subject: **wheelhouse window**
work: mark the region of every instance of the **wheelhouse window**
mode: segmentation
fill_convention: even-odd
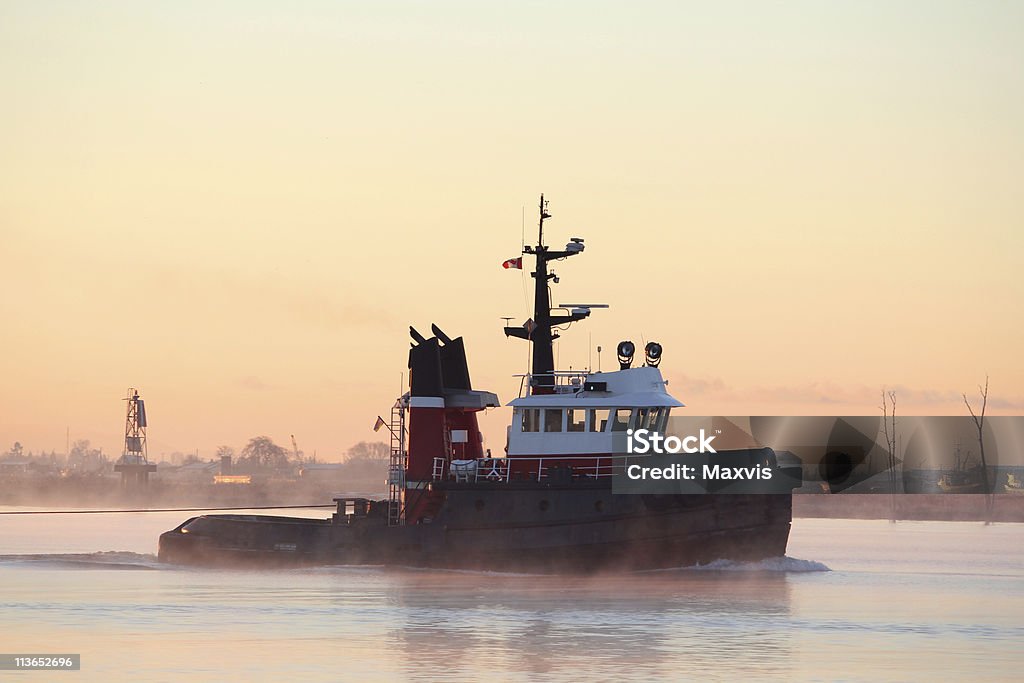
[[[522,432],[536,432],[540,431],[540,409],[524,409],[522,412]]]
[[[563,431],[562,423],[563,411],[559,409],[544,409],[544,432],[559,432]]]
[[[610,413],[610,409],[592,409],[588,411],[589,413],[589,431],[594,432],[602,432],[606,431],[607,424],[609,420]]]
[[[586,411],[582,409],[567,409],[567,432],[584,432],[585,430]]]
[[[630,427],[631,418],[633,415],[633,410],[629,408],[620,408],[615,411],[613,418],[611,431],[616,432],[625,431]]]
[[[670,408],[667,407],[638,408],[635,424],[637,429],[645,429],[653,431],[663,432],[667,419]]]

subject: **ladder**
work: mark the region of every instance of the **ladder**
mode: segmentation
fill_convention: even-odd
[[[404,517],[402,508],[406,466],[405,432],[405,408],[400,397],[394,404],[391,411],[389,430],[391,435],[390,444],[390,453],[388,475],[388,500],[387,521],[388,527],[404,524]]]

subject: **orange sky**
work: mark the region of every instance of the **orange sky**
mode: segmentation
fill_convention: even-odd
[[[202,456],[262,433],[332,460],[356,441],[376,438],[369,427],[393,402],[406,361],[408,324],[465,335],[474,383],[510,401],[527,358],[524,343],[502,337],[500,316],[527,314],[522,275],[499,266],[519,251],[523,210],[530,236],[539,192],[551,198],[550,243],[585,236],[586,254],[556,267],[555,300],[610,303],[567,333],[558,350],[560,365],[586,366],[589,346],[604,345],[606,368],[618,339],[659,340],[671,389],[696,414],[874,414],[882,385],[896,387],[906,413],[961,414],[960,394],[992,375],[993,414],[1024,411],[1024,336],[1020,178],[1024,177],[1024,8],[1004,3],[792,3],[774,8],[751,3],[546,4],[410,3],[367,4],[177,3],[162,5],[12,2],[0,7],[0,256],[0,452],[17,439],[28,449],[64,449],[65,431],[119,454],[125,389],[136,385],[149,404],[151,456],[198,449]],[[500,449],[508,413],[503,408],[484,419],[490,448]]]

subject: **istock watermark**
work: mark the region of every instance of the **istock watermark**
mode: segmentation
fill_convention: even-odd
[[[627,438],[627,454],[671,454],[718,453],[710,443],[717,437],[715,435],[707,436],[704,429],[700,429],[699,434],[687,436],[682,438],[672,435],[666,437],[658,432],[645,429],[634,430],[629,428],[626,432]]]

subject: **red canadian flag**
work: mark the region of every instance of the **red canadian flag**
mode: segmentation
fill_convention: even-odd
[[[522,257],[505,260],[502,265],[504,269],[508,269],[512,268],[515,269],[522,269]]]

